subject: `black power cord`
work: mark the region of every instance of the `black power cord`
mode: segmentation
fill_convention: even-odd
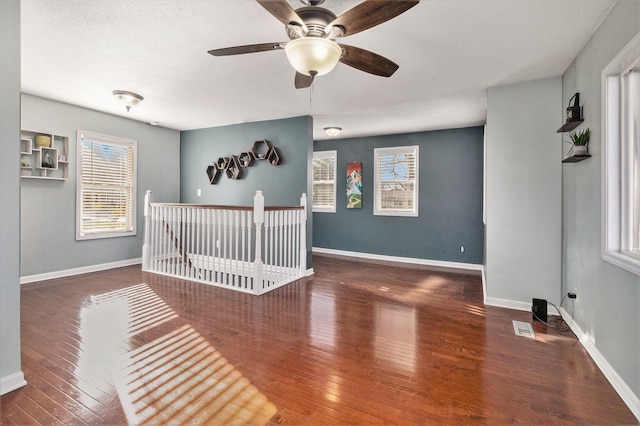
[[[547,325],[560,332],[569,332],[572,330],[563,318],[559,308],[551,302],[547,301],[547,304],[551,305],[555,308],[558,313],[558,316],[549,316],[548,321],[544,321],[537,316],[535,312],[533,312],[534,317],[539,321]],[[561,307],[567,296],[564,296],[560,303]]]
[[[551,305],[555,308],[558,313],[558,316],[553,316],[549,321],[549,325],[553,328],[560,332],[571,332],[571,328],[569,326],[563,318],[560,309],[556,305],[550,302],[546,302]],[[566,297],[566,296],[562,298],[560,305],[561,307]]]

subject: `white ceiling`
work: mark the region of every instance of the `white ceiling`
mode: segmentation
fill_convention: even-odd
[[[284,26],[253,0],[21,0],[22,92],[28,93],[171,128],[183,130],[306,115],[314,116],[314,139],[327,139],[322,127],[335,125],[344,128],[340,138],[461,127],[484,124],[486,116],[486,91],[487,87],[561,75],[601,22],[616,0],[422,0],[418,5],[390,21],[339,41],[378,53],[399,64],[399,70],[390,78],[376,77],[339,63],[331,73],[317,78],[311,89],[294,89],[294,75],[283,50],[217,58],[206,53],[210,49],[257,43],[287,41]],[[110,94],[115,89],[134,91],[146,97],[143,102],[128,113]],[[339,15],[362,1],[357,0],[326,0],[323,6]],[[303,6],[298,0],[288,0],[294,9]]]

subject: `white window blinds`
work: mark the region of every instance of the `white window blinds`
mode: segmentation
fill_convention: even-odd
[[[313,153],[313,173],[312,196],[312,204],[314,212],[336,212],[336,163],[337,151],[322,151]]]
[[[375,164],[376,169],[374,186],[375,196],[374,214],[379,215],[410,216],[418,216],[418,146],[407,146],[409,147],[378,148],[374,150]]]
[[[132,140],[78,131],[78,180],[77,203],[78,207],[77,220],[77,238],[80,239],[135,235],[136,229],[135,199],[136,189],[135,185],[136,179],[136,141]]]

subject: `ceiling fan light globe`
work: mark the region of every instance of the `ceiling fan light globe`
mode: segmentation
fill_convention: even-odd
[[[295,70],[300,73],[309,76],[323,75],[328,73],[335,67],[341,56],[342,50],[338,44],[328,39],[317,37],[302,37],[289,41],[285,47],[285,52],[290,63]]]

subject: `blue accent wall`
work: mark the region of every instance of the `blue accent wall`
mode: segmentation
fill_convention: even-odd
[[[262,190],[266,206],[282,206],[299,205],[302,193],[311,194],[311,171],[313,148],[312,130],[313,124],[311,116],[238,124],[233,125],[184,131],[180,133],[180,198],[182,203],[250,206],[257,190]],[[255,141],[266,139],[279,150],[282,160],[281,165],[273,166],[264,160],[256,161],[251,167],[243,168],[243,174],[240,179],[233,180],[222,174],[215,185],[210,184],[206,171],[207,167],[221,157],[229,157],[251,150]],[[309,195],[307,222],[307,248],[308,256],[307,265],[311,268],[311,248],[312,222],[310,198]],[[197,195],[197,189],[201,189],[201,196]]]
[[[336,213],[313,213],[313,247],[364,253],[463,263],[478,264],[483,263],[484,247],[484,228],[482,220],[483,196],[483,127],[467,128],[416,133],[318,141],[314,141],[314,151],[337,150],[337,204]],[[374,148],[404,146],[419,145],[419,217],[373,216]],[[363,209],[347,209],[345,192],[346,180],[346,163],[355,161],[363,162]],[[460,246],[464,246],[465,252],[460,252]]]

